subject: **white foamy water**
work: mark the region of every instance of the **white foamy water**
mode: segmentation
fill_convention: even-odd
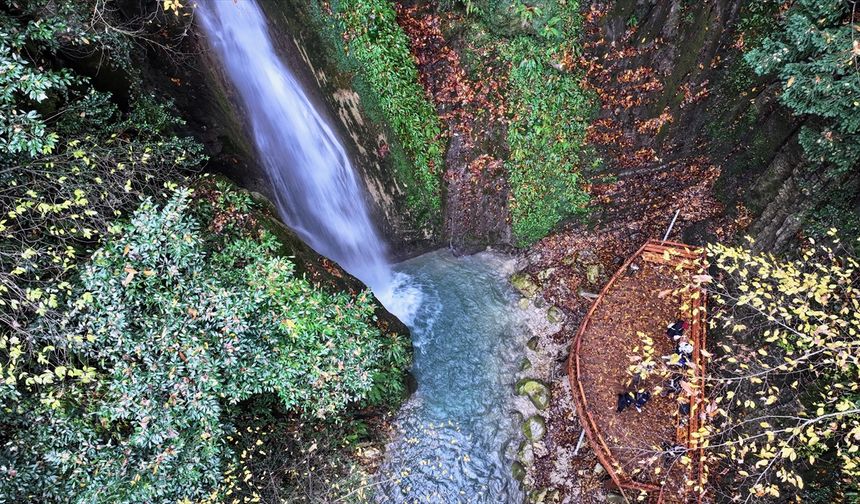
[[[313,105],[292,72],[279,58],[271,40],[265,16],[254,0],[201,0],[197,12],[209,44],[218,56],[237,92],[248,119],[259,160],[271,184],[281,218],[313,249],[335,261],[370,287],[388,309],[408,324],[420,302],[420,291],[408,287],[408,279],[393,274],[387,259],[387,249],[370,217],[363,189],[340,140]]]

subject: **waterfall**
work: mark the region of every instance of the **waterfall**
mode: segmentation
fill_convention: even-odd
[[[363,191],[350,161],[336,134],[316,110],[294,75],[278,57],[269,34],[265,16],[254,0],[204,0],[198,4],[197,13],[210,45],[218,56],[238,94],[248,120],[259,160],[272,186],[276,205],[283,221],[317,252],[333,260],[370,287],[388,309],[409,323],[415,303],[404,298],[402,286],[405,280],[393,274],[387,259],[386,247],[371,219]]]

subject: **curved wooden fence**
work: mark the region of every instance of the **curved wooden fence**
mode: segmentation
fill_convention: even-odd
[[[646,261],[684,267],[701,267],[705,261],[695,262],[703,257],[703,252],[685,244],[653,240],[649,240],[618,269],[603,288],[593,303],[577,331],[568,363],[568,372],[575,404],[585,432],[598,459],[621,492],[626,490],[649,492],[649,501],[663,503],[673,497],[666,494],[665,486],[657,483],[636,481],[624,472],[605,440],[591,411],[585,391],[580,380],[580,355],[583,336],[588,330],[594,313],[598,310],[620,276],[639,258]],[[706,371],[706,358],[702,351],[706,344],[706,301],[704,292],[700,291],[699,295],[691,301],[692,317],[690,331],[690,338],[694,346],[693,358],[696,371],[698,399],[691,401],[690,414],[686,428],[678,427],[678,439],[683,437],[689,453],[695,455],[695,460],[690,464],[687,475],[698,481],[700,488],[703,484],[704,459],[698,437],[693,435],[702,425],[699,412],[705,403],[704,379]],[[702,492],[692,499],[701,503],[703,499]],[[625,495],[632,503],[636,498]]]

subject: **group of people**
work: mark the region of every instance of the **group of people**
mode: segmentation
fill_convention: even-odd
[[[671,341],[676,349],[673,354],[663,356],[663,360],[672,372],[670,377],[664,384],[662,395],[667,396],[671,395],[679,398],[678,413],[681,425],[687,425],[691,409],[690,401],[679,399],[688,395],[690,390],[685,383],[687,368],[692,367],[694,347],[687,333],[690,324],[684,320],[677,320],[666,327],[666,335]],[[620,413],[629,408],[633,407],[640,413],[651,398],[651,393],[644,388],[641,375],[635,374],[627,390],[616,395],[618,400],[616,411]],[[687,447],[676,443],[667,441],[663,443],[663,464],[669,466],[687,452]]]
[[[693,353],[694,347],[686,333],[689,326],[688,322],[684,320],[677,320],[667,326],[666,335],[675,346],[675,352],[662,358],[673,372],[670,378],[665,384],[663,395],[678,395],[683,391],[684,371],[693,361]],[[625,391],[617,394],[617,406],[616,411],[620,413],[633,406],[640,414],[652,395],[642,387],[642,381],[640,376],[636,375],[632,381],[631,386]],[[679,412],[683,422],[690,409],[689,403],[681,403],[679,407]],[[686,414],[683,410],[686,405]]]
[[[678,320],[668,325],[666,333],[675,345],[675,353],[668,356],[662,357],[670,367],[684,369],[692,362],[693,346],[686,332],[689,326],[686,320]]]
[[[668,325],[666,333],[675,345],[675,353],[663,357],[669,367],[674,370],[667,384],[663,394],[679,396],[684,390],[685,370],[693,361],[693,345],[686,333],[689,326],[685,320],[678,320]],[[679,401],[678,413],[681,425],[686,425],[691,409],[689,401]]]

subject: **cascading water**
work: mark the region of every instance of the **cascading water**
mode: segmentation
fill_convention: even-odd
[[[207,0],[199,3],[197,11],[209,42],[220,58],[238,94],[249,121],[258,156],[271,184],[279,212],[285,223],[316,251],[330,258],[368,285],[391,311],[408,321],[413,303],[399,301],[404,296],[395,296],[394,291],[402,285],[402,279],[394,277],[386,257],[386,248],[372,221],[353,167],[339,139],[317,111],[293,74],[278,57],[269,34],[265,16],[253,0]]]
[[[504,451],[517,429],[506,407],[517,365],[518,349],[516,319],[512,295],[492,256],[457,259],[447,252],[431,253],[399,265],[395,271],[387,264],[385,247],[372,222],[351,163],[335,134],[316,110],[288,68],[278,58],[269,35],[265,17],[253,0],[202,0],[197,11],[209,42],[220,58],[239,95],[249,121],[258,156],[270,180],[281,216],[308,244],[365,282],[388,308],[411,327],[415,349],[413,370],[419,388],[397,417],[398,436],[392,441],[376,485],[379,502],[519,502],[523,497],[510,472]]]
[[[382,491],[377,494],[377,501],[384,503],[514,503],[523,501],[522,492],[512,475],[510,462],[506,460],[517,447],[509,445],[518,430],[508,406],[522,354],[522,311],[515,307],[515,296],[502,271],[506,268],[499,257],[487,254],[457,258],[447,251],[437,251],[401,263],[397,269],[408,274],[424,298],[411,327],[415,351],[413,373],[420,386],[398,414],[396,425],[397,434],[390,445],[377,482]]]

